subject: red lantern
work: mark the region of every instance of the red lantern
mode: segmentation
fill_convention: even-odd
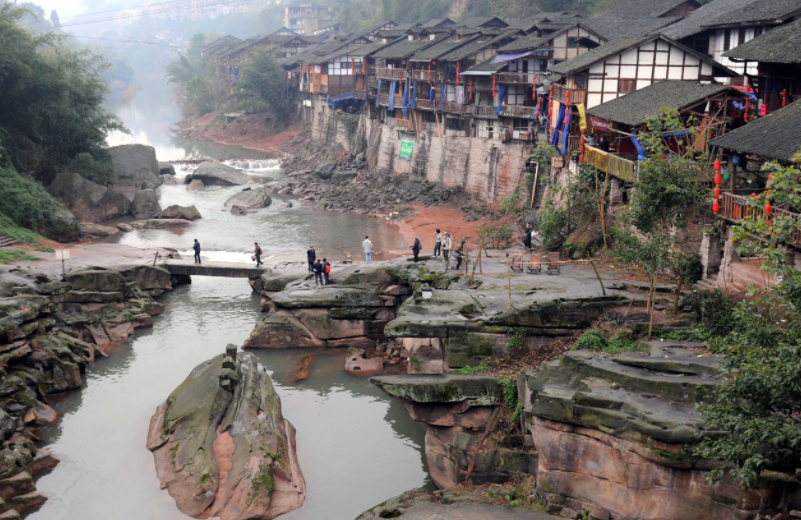
[[[718,173],[716,173],[714,177],[714,182],[716,186],[719,186],[721,183],[722,179],[720,174]]]
[[[720,207],[718,200],[714,201],[712,206],[713,212],[716,216],[719,213]]]
[[[720,172],[721,170],[721,161],[718,159],[717,158],[714,162],[714,169],[716,172]]]
[[[721,191],[719,187],[715,187],[714,192],[713,190],[714,199],[717,200],[720,198]]]
[[[429,61],[428,68],[428,82],[432,81],[431,80],[431,64]]]
[[[767,115],[767,104],[765,103],[763,103],[760,108],[760,116],[763,117]]]
[[[787,90],[785,89],[783,89],[781,94],[782,98],[782,107],[785,107],[787,104]]]
[[[364,57],[362,60],[362,72],[365,76],[366,74],[366,61]]]
[[[533,81],[532,88],[533,86],[532,97],[533,99],[536,103],[537,97],[537,86],[536,88],[537,80],[537,76],[536,73],[533,77]]]
[[[764,210],[764,212],[767,217],[770,217],[772,213],[773,209],[770,203],[770,201],[767,201]]]
[[[457,63],[456,70],[456,82],[457,86],[460,85],[460,65],[461,64]]]
[[[566,90],[565,93],[565,97],[566,105],[569,105],[570,103],[570,90]]]
[[[748,121],[749,116],[750,104],[748,100],[746,100],[744,111],[744,121]]]

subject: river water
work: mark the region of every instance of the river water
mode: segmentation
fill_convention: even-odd
[[[52,405],[64,416],[59,423],[43,430],[43,444],[62,460],[59,466],[36,482],[39,491],[50,497],[48,503],[28,517],[33,520],[59,520],[70,518],[85,520],[184,520],[167,491],[160,490],[151,453],[145,448],[148,423],[155,410],[198,364],[222,352],[227,343],[242,344],[260,318],[259,303],[244,280],[194,277],[192,285],[180,287],[161,298],[167,311],[155,319],[153,329],[140,330],[131,341],[118,347],[88,368],[84,388],[67,394]],[[343,372],[345,351],[316,351],[309,378],[296,384],[292,379],[304,351],[254,352],[271,375],[283,403],[283,413],[297,428],[297,453],[307,484],[307,501],[301,509],[280,518],[288,520],[350,520],[368,508],[411,488],[429,485],[423,454],[424,427],[412,421],[400,403],[393,401],[366,380]],[[329,257],[357,251],[364,235],[370,235],[378,251],[404,246],[397,230],[386,223],[350,214],[322,212],[298,203],[288,209],[284,197],[274,197],[273,205],[252,215],[234,216],[221,207],[225,200],[242,188],[210,187],[200,192],[187,192],[183,184],[158,188],[162,206],[196,204],[204,218],[179,231],[142,230],[117,236],[121,244],[172,247],[187,254],[195,237],[203,244],[205,261],[249,261],[250,246],[257,240],[268,255],[267,265],[280,259],[304,259],[303,251],[311,244]],[[260,157],[236,150],[177,140],[167,134],[177,117],[177,110],[145,92],[119,113],[137,141],[155,145],[161,158],[208,157],[231,160]],[[260,163],[253,173],[278,178],[282,174],[277,163]],[[138,105],[149,98],[156,104],[150,109]]]

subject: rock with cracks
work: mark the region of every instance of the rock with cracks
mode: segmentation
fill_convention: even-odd
[[[151,421],[147,447],[154,453],[157,475],[182,512],[196,518],[218,517],[224,520],[268,520],[301,507],[305,499],[305,483],[296,456],[294,427],[282,417],[280,400],[269,377],[252,354],[237,352],[235,345],[228,345],[225,354],[200,364],[157,410]]]
[[[185,183],[189,184],[194,180],[201,180],[205,186],[213,185],[228,186],[248,184],[255,179],[240,170],[221,163],[207,162],[202,164],[192,174],[185,176]]]

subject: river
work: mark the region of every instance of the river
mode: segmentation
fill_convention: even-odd
[[[260,318],[259,300],[243,280],[194,277],[192,285],[180,287],[161,298],[167,311],[155,319],[153,328],[141,331],[88,368],[83,389],[66,394],[52,405],[63,415],[61,422],[43,430],[43,444],[62,460],[59,466],[37,481],[38,490],[50,497],[48,503],[28,517],[33,520],[61,520],[68,517],[88,520],[167,520],[189,518],[179,512],[166,491],[160,490],[151,453],[145,447],[149,419],[155,410],[196,365],[222,352],[226,343],[242,344]],[[316,351],[309,378],[296,384],[291,379],[304,351],[264,351],[255,353],[271,375],[283,403],[283,413],[297,427],[297,451],[309,492],[304,507],[280,518],[287,520],[351,520],[364,510],[410,488],[430,485],[423,456],[424,426],[411,420],[401,404],[392,400],[366,380],[343,372],[345,351]],[[289,209],[283,197],[274,197],[273,205],[252,215],[234,216],[222,208],[222,202],[242,188],[210,187],[200,192],[187,192],[183,185],[158,187],[161,205],[195,204],[204,217],[182,231],[142,230],[118,236],[119,241],[128,245],[173,247],[187,254],[194,237],[203,243],[205,261],[250,261],[247,252],[256,240],[268,254],[267,266],[282,259],[302,259],[309,244],[330,257],[357,251],[364,235],[370,235],[378,251],[404,246],[398,231],[387,223],[351,214],[323,212],[297,203]],[[178,113],[155,93],[141,92],[132,105],[119,110],[135,141],[155,145],[161,158],[210,157],[229,160],[261,158],[242,151],[177,140],[167,134]],[[282,175],[279,164],[261,162],[253,173],[277,178]]]

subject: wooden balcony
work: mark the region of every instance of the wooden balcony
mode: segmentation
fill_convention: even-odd
[[[406,74],[404,69],[390,68],[374,68],[376,79],[397,81],[405,79]]]
[[[430,111],[432,108],[432,101],[428,98],[418,98],[416,101],[416,110],[426,110]],[[435,101],[436,104],[436,108],[438,108],[438,103],[439,102]]]
[[[327,85],[327,93],[332,96],[335,96],[352,92],[354,92],[355,89],[353,85]]]
[[[518,130],[512,130],[512,139],[519,141],[531,142],[535,140],[535,134],[534,132]]]
[[[564,103],[567,101],[569,93],[569,103],[572,105],[586,103],[586,89],[569,89],[560,85],[554,85],[554,99]]]
[[[535,111],[535,107],[531,106],[506,105],[502,105],[500,117],[504,117],[521,118],[532,119]]]
[[[411,71],[410,79],[415,79],[421,81],[425,81],[433,83],[441,83],[443,80],[443,76],[444,76],[442,72],[432,71],[429,72],[427,69],[420,69]]]
[[[497,119],[497,107],[489,106],[483,106],[473,105],[473,114],[476,118],[493,119]]]
[[[379,97],[379,105],[382,106],[388,107],[389,105],[389,95],[387,94],[379,94],[378,99]]]
[[[367,100],[367,91],[365,90],[355,90],[354,98],[357,100]]]
[[[750,196],[743,196],[728,192],[723,192],[721,195],[719,216],[733,222],[749,219],[758,219],[765,218],[763,207],[754,207]],[[773,207],[773,216],[790,217],[794,219],[796,223],[792,232],[792,245],[797,246],[801,246],[801,226],[797,223],[801,222],[801,215],[779,208]]]
[[[457,102],[451,101],[446,101],[442,103],[443,110],[444,112],[461,116],[464,116],[466,112],[466,105]],[[438,99],[435,103],[439,106],[439,102]]]
[[[637,176],[637,166],[636,162],[615,155],[587,145],[585,143],[584,163],[626,182],[636,182]]]
[[[503,72],[497,74],[497,78],[500,83],[507,84],[525,84],[529,85],[533,84],[535,73],[509,72]]]
[[[414,122],[411,120],[396,118],[395,121],[395,128],[398,129],[413,133],[415,132]]]

